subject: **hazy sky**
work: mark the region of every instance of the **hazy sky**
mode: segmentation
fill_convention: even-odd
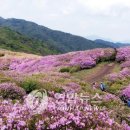
[[[79,35],[87,37],[88,36],[97,36],[114,40],[115,41],[130,41],[130,0],[0,0],[0,16],[6,18],[17,18],[29,20],[56,30],[59,30]]]

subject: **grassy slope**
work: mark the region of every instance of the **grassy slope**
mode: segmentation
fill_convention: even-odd
[[[43,42],[37,41],[27,37],[17,32],[13,31],[12,30],[5,27],[0,27],[0,48],[6,49],[9,50],[23,52],[37,54],[47,55],[48,54],[54,54],[59,52],[54,48],[51,46],[47,45],[47,43],[42,44],[44,43]]]
[[[74,76],[76,78],[83,80],[87,82],[89,82],[90,77],[95,76],[99,73],[102,72],[102,69],[109,64],[111,64],[111,62],[104,62],[97,65],[97,66],[91,69],[86,69],[72,74],[72,76]],[[115,63],[115,65],[113,69],[110,71],[114,72],[118,72],[120,69],[119,64]],[[104,79],[101,79],[106,76],[104,75],[101,76],[103,77],[100,77],[99,81]],[[107,71],[106,74],[107,76]],[[93,82],[95,82],[94,80]]]

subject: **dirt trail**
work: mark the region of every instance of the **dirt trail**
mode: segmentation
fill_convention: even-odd
[[[103,78],[108,74],[110,74],[115,66],[115,63],[111,63],[106,65],[105,66],[98,70],[98,72],[96,72],[93,74],[87,77],[86,80],[90,83],[101,81],[102,81]]]

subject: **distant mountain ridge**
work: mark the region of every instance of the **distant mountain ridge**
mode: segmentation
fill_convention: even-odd
[[[98,44],[93,41],[87,39],[82,37],[59,31],[52,30],[46,27],[38,25],[38,24],[31,22],[19,19],[13,19],[15,18],[10,19],[6,19],[0,18],[0,26],[7,27],[11,28],[11,29],[16,31],[22,34],[34,39],[39,40],[46,42],[51,45],[58,49],[59,50],[63,53],[73,51],[85,50],[97,48],[101,48],[112,47],[108,45],[102,43]]]
[[[14,31],[31,39],[34,40],[33,45],[30,46],[31,48],[35,46],[36,50],[37,53],[39,48],[39,54],[44,55],[44,53],[47,54],[51,54],[64,53],[72,51],[87,50],[97,48],[106,48],[110,47],[114,48],[116,47],[125,46],[125,45],[120,43],[118,44],[102,40],[99,39],[94,41],[86,39],[86,38],[80,36],[72,35],[72,34],[54,30],[48,28],[37,24],[36,23],[20,19],[11,18],[7,19],[0,17],[0,26],[9,28],[13,31]],[[41,42],[40,45],[36,43],[36,41]],[[46,50],[47,52],[44,51]]]
[[[108,45],[114,48],[117,48],[125,46],[130,46],[130,44],[129,43],[125,43],[115,42],[117,43],[113,42],[107,41],[101,39],[97,39],[93,41],[98,44],[103,44],[107,46]]]

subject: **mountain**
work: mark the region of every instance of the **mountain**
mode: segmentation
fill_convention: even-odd
[[[108,45],[115,48],[121,47],[117,44],[112,42],[111,42],[99,39],[97,39],[96,38],[95,43],[100,44]]]
[[[124,43],[116,42],[118,43],[114,43],[116,44],[120,47],[126,46],[130,46],[130,43]]]
[[[0,18],[0,26],[6,27],[10,27],[9,28],[20,33],[36,40],[44,41],[43,44],[44,46],[44,43],[47,43],[61,51],[63,53],[71,51],[85,50],[90,49],[97,48],[101,48],[112,47],[103,43],[99,44],[98,44],[93,41],[87,39],[82,37],[59,31],[53,30],[43,26],[41,26],[35,23],[19,19],[13,19],[15,18],[7,19]]]
[[[18,32],[16,32],[6,27],[0,27],[0,48],[1,48],[14,51],[18,51],[22,52],[31,53],[43,55],[52,54],[58,53],[58,49],[57,51],[53,46],[51,46],[44,42],[44,43],[40,41],[37,41],[33,39],[27,37],[23,35]]]
[[[107,41],[99,39],[96,39],[94,42],[98,44],[102,44],[108,46],[115,48],[117,48],[125,46],[130,46],[130,44],[128,43],[123,43],[115,42],[117,43],[113,42]]]
[[[86,36],[86,38],[91,40],[94,41],[98,39],[102,39],[101,40],[113,42],[113,40],[109,38],[105,38],[100,36],[94,35],[90,35]]]

